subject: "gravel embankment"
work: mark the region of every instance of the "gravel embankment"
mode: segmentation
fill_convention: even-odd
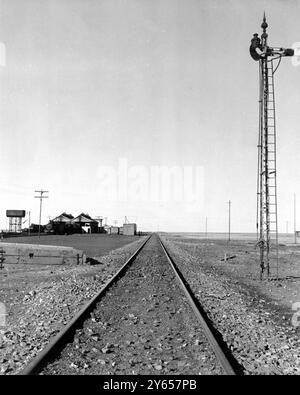
[[[177,284],[174,273],[168,263],[158,242],[157,237],[153,236],[123,277],[113,286],[98,304],[91,318],[85,322],[83,328],[77,331],[73,343],[67,345],[58,359],[47,366],[42,374],[152,374],[156,375],[173,374],[221,374],[222,370],[205,337],[182,291]]]
[[[276,321],[264,302],[263,298],[254,298],[252,292],[248,292],[241,286],[237,280],[233,280],[224,276],[220,277],[212,268],[204,270],[205,262],[182,249],[179,244],[173,242],[167,237],[162,237],[174,260],[207,313],[216,328],[222,335],[237,361],[245,368],[244,374],[300,374],[300,346],[299,329],[292,326],[289,321],[285,325]]]
[[[125,262],[146,238],[142,236],[139,240],[113,251],[105,256],[99,257],[101,264],[93,266],[58,266],[52,267],[48,278],[43,275],[40,281],[35,272],[40,269],[28,267],[26,283],[10,280],[8,271],[7,286],[0,289],[0,299],[7,307],[8,314],[5,327],[0,328],[0,374],[14,374],[18,373],[81,308],[85,302],[93,296],[101,287]]]

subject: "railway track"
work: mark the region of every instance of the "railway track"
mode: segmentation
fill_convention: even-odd
[[[20,374],[24,375],[41,374],[207,374],[221,374],[234,375],[237,371],[235,364],[203,313],[158,235],[152,235],[147,239],[120,269],[73,319]]]

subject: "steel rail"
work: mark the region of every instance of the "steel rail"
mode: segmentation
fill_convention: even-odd
[[[222,348],[209,326],[206,320],[201,313],[194,300],[194,296],[193,295],[186,286],[183,280],[183,277],[181,273],[174,262],[159,236],[158,235],[159,241],[168,261],[174,272],[177,280],[185,294],[189,303],[195,314],[197,318],[200,323],[205,335],[211,346],[217,358],[225,371],[226,375],[237,375],[234,368],[222,349]]]
[[[43,367],[57,356],[59,352],[63,349],[67,342],[73,339],[76,330],[80,327],[87,317],[101,298],[107,291],[127,269],[151,237],[151,234],[115,274],[111,279],[109,279],[96,295],[89,301],[85,305],[73,318],[50,342],[18,375],[35,375],[43,369]]]

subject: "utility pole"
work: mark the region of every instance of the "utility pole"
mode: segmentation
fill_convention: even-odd
[[[49,193],[49,191],[41,190],[35,190],[35,192],[41,194],[38,196],[34,196],[35,198],[39,198],[40,200],[40,204],[39,221],[38,236],[40,239],[40,233],[41,221],[42,205],[42,201],[44,198],[48,198],[48,196],[43,196],[44,193]]]
[[[28,236],[30,236],[30,226],[31,225],[30,221],[31,223],[30,219],[31,211],[28,211],[29,220],[28,227]]]
[[[229,234],[228,241],[232,240],[231,239],[230,227],[231,223],[231,202],[229,199],[228,203],[229,209],[229,213],[228,211],[229,215]]]
[[[296,195],[294,192],[294,241],[295,245],[297,243],[296,232]]]

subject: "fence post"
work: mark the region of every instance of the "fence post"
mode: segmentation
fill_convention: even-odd
[[[4,253],[6,252],[2,249],[4,248],[0,248],[0,269],[3,269],[3,263],[5,260]]]

